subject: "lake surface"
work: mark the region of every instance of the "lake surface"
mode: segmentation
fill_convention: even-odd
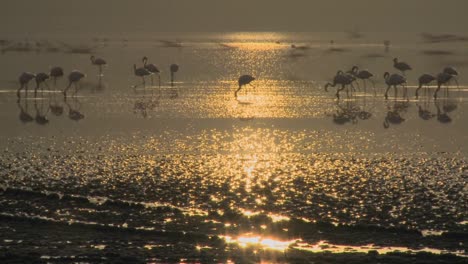
[[[0,205],[0,249],[16,256],[38,258],[44,261],[74,261],[95,262],[112,260],[158,262],[294,262],[298,260],[324,260],[331,251],[335,262],[362,257],[385,262],[386,258],[400,257],[410,263],[412,258],[453,262],[467,260],[468,135],[467,109],[468,89],[468,53],[465,42],[430,42],[416,34],[367,33],[357,39],[342,33],[162,33],[154,35],[133,34],[101,36],[39,36],[26,40],[20,36],[10,36],[0,56],[0,139]],[[34,83],[30,82],[28,95],[17,101],[18,77],[22,71],[45,72],[58,64],[67,72],[77,68],[86,74],[76,95],[64,98],[60,91],[68,84],[66,78],[51,82],[34,98]],[[332,80],[337,70],[349,70],[354,65],[374,72],[375,92],[371,83],[361,84],[348,98],[344,91],[338,101],[334,89],[325,93],[323,85]],[[433,100],[434,85],[415,99],[418,77],[423,73],[436,74],[448,65],[457,67],[459,87],[452,83],[448,96],[441,90],[438,100]],[[400,91],[396,98],[392,91],[387,101],[383,95],[386,88],[383,78],[384,71],[395,72],[392,60],[396,56],[414,68],[408,73],[408,98]],[[141,79],[133,76],[133,63],[141,67],[144,55],[161,70],[161,88],[156,75],[141,87]],[[241,90],[236,101],[237,78],[243,74],[251,74],[258,79]],[[102,76],[90,61],[90,53],[108,60]],[[172,85],[168,66],[176,62],[180,67]],[[382,42],[387,39],[392,40],[387,50]]]

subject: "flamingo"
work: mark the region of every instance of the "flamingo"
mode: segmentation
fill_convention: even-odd
[[[249,85],[253,86],[250,83],[256,79],[256,78],[250,75],[243,75],[239,77],[238,81],[239,87],[235,92],[235,98],[237,98],[237,93],[241,90],[242,86]]]
[[[396,85],[400,85],[404,87],[405,87],[406,82],[406,78],[404,76],[397,74],[391,74],[391,75],[387,72],[385,72],[384,75],[385,82],[388,86],[385,93],[385,97],[387,100],[388,96],[388,90],[393,86],[395,91],[395,95],[396,97],[397,89]]]
[[[49,90],[48,83],[47,85],[46,80],[50,78],[48,74],[44,73],[41,72],[41,73],[36,74],[35,78],[36,82],[36,87],[34,91],[34,95],[36,98],[37,94],[37,91],[40,86],[41,83],[44,83],[47,87]]]
[[[159,88],[161,85],[160,76],[160,72],[158,68],[153,64],[147,64],[148,59],[145,55],[142,60],[144,64],[144,68],[151,73],[151,81],[153,85],[153,79],[152,74],[156,74],[158,75],[159,83]]]
[[[143,78],[142,79],[142,83],[144,87],[145,85],[145,76],[148,76],[152,74],[148,71],[148,70],[143,67],[142,67],[137,68],[135,63],[134,65],[134,72],[135,76]],[[136,85],[133,87],[135,88],[138,86]]]
[[[170,66],[171,78],[171,86],[173,86],[174,78],[175,71],[176,73],[179,69],[179,66],[177,64],[173,64]]]
[[[443,72],[451,75],[455,78],[452,79],[456,82],[458,88],[458,85],[459,87],[458,81],[456,77],[457,75],[458,77],[458,71],[454,68],[450,66],[448,66],[443,69]]]
[[[437,88],[434,93],[434,98],[437,99],[437,94],[441,87],[441,85],[449,83],[449,81],[453,79],[454,77],[454,76],[448,73],[444,72],[440,73],[439,73],[436,78],[437,82]],[[446,89],[447,95],[448,93],[448,86]]]
[[[78,89],[78,83],[81,79],[85,77],[85,74],[77,70],[73,70],[68,76],[69,84],[63,92],[64,94],[65,100],[66,98],[66,93],[72,84],[74,84],[75,88],[75,94],[77,93]]]
[[[424,74],[420,76],[418,80],[419,84],[419,86],[416,90],[416,94],[415,92],[416,98],[418,98],[418,93],[421,88],[426,85],[426,86],[430,84],[433,81],[437,78],[432,75],[428,74]]]
[[[20,75],[19,79],[20,87],[17,91],[17,97],[20,98],[20,92],[24,87],[25,89],[25,94],[27,98],[28,82],[35,78],[35,74],[28,72],[24,72]]]
[[[363,81],[364,85],[364,89],[366,89],[366,80],[368,80],[373,84],[374,90],[374,94],[376,93],[375,90],[375,85],[372,79],[369,79],[374,75],[367,70],[359,70],[358,66],[353,66],[350,72],[349,70],[349,73],[353,75],[355,78],[360,79]]]
[[[54,82],[54,86],[56,86],[56,80],[59,78],[63,77],[64,73],[63,69],[61,67],[57,66],[51,68],[49,76],[52,77],[52,78]]]
[[[402,72],[403,75],[405,75],[405,71],[410,70],[412,70],[411,66],[408,64],[404,62],[399,62],[397,58],[394,58],[393,60],[394,64],[394,68],[395,68]]]
[[[344,90],[346,85],[351,85],[352,88],[354,88],[352,84],[352,82],[356,81],[355,77],[349,74],[344,74],[343,71],[339,70],[336,74],[334,78],[333,83],[327,83],[324,88],[328,93],[328,88],[329,86],[334,87],[338,84],[342,85],[341,86],[341,88],[337,89],[336,95],[339,100],[339,92],[343,90],[343,88]]]
[[[99,69],[99,75],[102,76],[102,66],[106,66],[107,64],[107,63],[104,59],[100,58],[95,58],[95,57],[93,54],[90,58],[91,61],[93,65],[97,65]]]

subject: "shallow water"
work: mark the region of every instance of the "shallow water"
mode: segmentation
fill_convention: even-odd
[[[467,104],[466,53],[461,43],[425,43],[419,36],[399,34],[387,52],[381,43],[386,36],[371,32],[362,39],[349,39],[338,33],[300,33],[166,34],[156,36],[132,35],[94,39],[90,36],[58,38],[54,36],[41,37],[59,47],[59,51],[5,51],[1,57],[0,119],[2,123],[0,172],[2,233],[0,247],[17,253],[40,252],[42,259],[70,258],[81,254],[85,261],[111,257],[118,251],[150,261],[239,260],[240,251],[249,259],[271,259],[270,251],[300,255],[304,252],[390,252],[395,250],[419,252],[450,253],[466,257],[467,229]],[[34,100],[32,91],[17,103],[15,78],[22,71],[46,71],[51,65],[63,65],[66,71],[77,68],[87,73],[76,96],[65,99],[58,91],[67,84],[59,79],[56,89],[52,83]],[[376,73],[376,96],[370,83],[347,98],[345,92],[340,100],[322,89],[338,69],[346,70],[355,64]],[[433,86],[417,100],[414,96],[417,76],[424,72],[435,73],[446,65],[455,65],[459,71],[459,88],[452,86],[448,97],[441,92],[438,100],[432,99]],[[392,57],[398,57],[412,64],[414,70],[407,74],[409,97],[383,98],[384,86],[381,76],[384,71],[392,71]],[[162,87],[148,80],[146,87],[131,88],[140,81],[132,75],[132,64],[139,64],[144,54],[162,70]],[[88,54],[68,53],[67,46],[84,44],[109,62],[102,77],[90,63]],[[233,95],[240,74],[251,74],[259,78],[241,91],[237,101]],[[168,69],[171,62],[181,65],[174,84],[170,85]],[[305,50],[291,50],[290,44],[307,45]],[[183,47],[171,47],[174,43],[160,40],[181,41]],[[43,227],[36,231],[30,223]]]

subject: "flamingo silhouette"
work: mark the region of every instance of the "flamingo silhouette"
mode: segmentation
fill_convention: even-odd
[[[75,95],[78,91],[78,84],[81,79],[85,77],[85,74],[77,70],[73,70],[68,76],[69,84],[63,92],[65,100],[67,95],[67,90],[69,89],[72,84],[74,84],[75,88]]]
[[[135,63],[133,67],[134,69],[134,75],[142,78],[142,84],[144,87],[146,83],[145,80],[145,76],[148,76],[152,74],[149,71],[143,67],[141,67],[137,68]],[[139,85],[135,85],[134,88],[135,88]]]
[[[49,87],[46,81],[47,80],[49,79],[49,75],[41,72],[41,73],[36,74],[35,81],[36,79],[36,86],[34,91],[34,95],[36,98],[37,94],[37,91],[40,86],[42,83],[47,86],[48,90],[49,88]],[[41,90],[42,92],[42,89]]]
[[[374,75],[367,70],[359,70],[358,66],[353,66],[351,70],[348,73],[352,74],[355,78],[360,79],[362,80],[364,85],[364,89],[366,89],[366,80],[369,80],[373,85],[374,90],[374,94],[376,93],[375,88],[375,86],[374,81],[370,78]]]
[[[91,61],[93,65],[94,65],[98,66],[99,70],[99,75],[102,76],[102,67],[107,65],[107,63],[104,59],[100,58],[96,58],[93,54],[90,58]]]
[[[393,85],[395,93],[395,98],[397,95],[397,85],[403,86],[406,90],[405,83],[406,85],[406,79],[405,77],[398,74],[391,74],[391,75],[387,72],[385,72],[384,75],[385,82],[388,86],[385,93],[385,99],[389,98],[388,97],[388,92],[389,90]],[[406,95],[406,91],[405,89],[405,93]]]
[[[457,81],[458,71],[456,69],[450,66],[444,67],[443,72],[451,75],[454,77],[452,79],[456,82],[457,86],[458,87],[459,87],[458,80]]]
[[[153,86],[153,79],[152,74],[156,74],[158,75],[159,87],[161,87],[160,72],[158,68],[153,64],[147,64],[148,59],[145,55],[142,60],[144,64],[144,68],[151,73],[151,82]]]
[[[19,79],[20,87],[17,91],[17,95],[18,99],[21,97],[20,92],[24,87],[25,90],[25,95],[27,98],[28,84],[31,80],[35,78],[35,74],[28,72],[24,72],[20,75]]]
[[[56,82],[58,78],[60,78],[64,76],[64,72],[62,68],[58,66],[54,66],[56,67],[51,68],[49,76],[52,77],[54,84],[54,86],[56,86]]]
[[[443,73],[439,73],[436,78],[437,82],[437,88],[434,93],[433,97],[436,99],[437,99],[437,94],[441,88],[442,85],[447,84],[448,84],[454,77],[455,76],[445,72],[441,72]],[[448,86],[446,86],[446,93],[448,96]]]
[[[419,85],[417,89],[415,95],[417,99],[419,95],[418,94],[419,90],[424,86],[426,86],[428,85],[435,80],[437,79],[433,75],[427,74],[422,74],[418,79]]]
[[[346,74],[342,72],[344,71],[339,70],[336,74],[333,80],[333,83],[327,83],[324,88],[328,93],[328,88],[329,86],[334,87],[337,85],[341,85],[341,88],[337,89],[336,96],[339,100],[340,97],[339,94],[342,90],[346,88],[346,85],[350,85],[354,90],[354,86],[351,84],[356,80],[355,77],[350,74]],[[349,97],[349,92],[347,89],[347,94]]]
[[[393,59],[394,65],[392,66],[402,72],[403,75],[405,75],[405,71],[412,70],[411,66],[405,62],[399,62],[397,58],[395,58]]]
[[[171,86],[173,86],[174,80],[174,76],[177,71],[178,73],[179,67],[177,64],[173,64],[170,66],[171,78]]]
[[[253,88],[254,86],[250,84],[250,83],[256,79],[256,78],[250,75],[243,75],[239,77],[238,82],[239,88],[235,91],[234,96],[235,94],[235,98],[237,98],[237,93],[241,90],[243,86],[247,85],[251,85]]]

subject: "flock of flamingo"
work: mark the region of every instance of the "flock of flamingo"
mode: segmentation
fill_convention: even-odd
[[[349,91],[348,86],[351,86],[351,91],[355,90],[353,83],[359,79],[364,82],[364,87],[366,87],[366,81],[369,80],[373,85],[375,95],[375,85],[372,79],[374,75],[367,70],[359,70],[358,66],[353,66],[352,69],[346,72],[339,70],[334,77],[332,83],[327,83],[324,88],[327,92],[329,87],[334,87],[339,85],[336,92],[336,97],[340,99],[340,92],[345,89],[349,97]],[[64,72],[62,68],[57,66],[52,68],[49,74],[43,72],[35,74],[28,72],[23,72],[19,78],[20,88],[16,91],[19,99],[21,96],[21,90],[24,89],[27,97],[28,83],[35,78],[36,84],[34,93],[37,97],[37,91],[43,84],[48,87],[47,80],[52,78],[55,84],[57,79],[64,76]],[[427,73],[421,75],[418,79],[419,86],[416,90],[416,97],[420,96],[418,91],[436,80],[437,88],[432,96],[436,99],[442,85],[447,85],[452,79],[458,84],[457,78],[458,72],[452,67],[448,66],[443,69],[443,71],[435,76]],[[388,92],[392,86],[395,91],[395,98],[397,95],[397,86],[404,87],[404,95],[407,96],[407,90],[406,86],[407,82],[405,72],[413,69],[408,63],[399,61],[394,57],[393,66],[402,74],[385,72],[383,76],[387,88],[384,94],[384,98],[388,99]],[[146,56],[142,58],[143,66],[138,68],[136,64],[133,65],[134,75],[143,79],[141,85],[145,86],[146,82],[144,77],[151,77],[151,82],[153,85],[153,75],[158,75],[159,87],[161,86],[160,70],[154,64],[148,63],[148,59]],[[66,99],[68,90],[74,83],[76,95],[78,89],[78,82],[87,75],[78,70],[74,70],[69,73],[68,77],[69,85],[62,91]],[[234,92],[234,96],[238,98],[238,92],[246,85],[250,85],[256,78],[251,75],[241,75],[238,80],[238,89]],[[108,64],[104,59],[91,56],[90,59],[92,64],[97,66],[99,70],[99,75],[102,76],[102,68]],[[174,82],[174,74],[180,69],[177,64],[170,65],[171,81],[172,87]],[[446,93],[448,93],[448,86],[446,86]],[[134,89],[139,85],[134,85]]]
[[[27,97],[29,81],[35,80],[36,84],[34,91],[34,96],[37,97],[37,91],[40,87],[42,90],[42,84],[49,88],[49,87],[46,81],[51,78],[53,79],[55,85],[58,78],[64,77],[64,71],[62,67],[57,66],[52,68],[49,73],[41,72],[36,74],[29,72],[23,72],[19,77],[20,88],[17,91],[18,100],[21,96],[21,90],[25,89],[25,96]],[[134,63],[134,75],[142,78],[142,85],[145,85],[145,77],[150,76],[153,84],[152,75],[157,74],[159,78],[159,86],[161,86],[160,75],[159,69],[153,64],[148,64],[148,59],[146,56],[142,58],[143,66],[138,68]],[[68,90],[73,84],[75,87],[75,94],[77,93],[79,81],[87,75],[78,70],[72,70],[68,76],[68,86],[63,91],[64,96],[66,99]],[[103,68],[107,63],[104,59],[91,56],[90,59],[92,64],[97,66],[99,70],[99,76],[102,76]],[[170,65],[171,79],[172,86],[174,82],[174,74],[179,70],[179,66],[175,64]],[[134,88],[138,86],[135,84]]]
[[[328,87],[333,87],[340,85],[336,93],[336,97],[340,98],[339,93],[346,88],[349,96],[349,91],[346,86],[351,86],[352,90],[354,90],[353,83],[359,79],[363,81],[365,86],[366,79],[372,82],[373,74],[367,70],[359,70],[358,66],[353,66],[351,70],[346,72],[339,70],[333,79],[333,82],[325,84],[325,91],[328,91]],[[458,84],[456,77],[458,76],[458,72],[452,67],[448,66],[443,69],[443,71],[435,76],[427,73],[422,74],[418,79],[418,87],[415,95],[418,99],[420,89],[429,86],[432,82],[436,81],[437,87],[433,95],[435,100],[442,85],[448,85],[449,82],[453,80]],[[400,71],[403,74],[385,72],[383,76],[387,88],[383,97],[388,98],[388,92],[392,86],[395,91],[395,98],[397,94],[397,86],[402,86],[404,89],[404,95],[407,96],[407,91],[406,87],[407,81],[405,72],[413,69],[407,62],[400,62],[397,58],[393,58],[393,64],[394,68]],[[446,93],[448,93],[448,86],[446,86]],[[375,92],[375,84],[374,86],[374,94]]]

